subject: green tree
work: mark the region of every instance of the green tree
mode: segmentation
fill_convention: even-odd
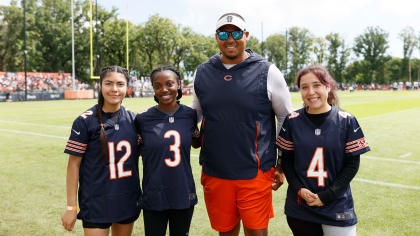
[[[286,78],[288,85],[295,78],[298,71],[310,62],[310,49],[312,45],[312,40],[313,36],[308,30],[304,28],[292,27],[289,33],[288,43],[290,46],[290,72]]]
[[[403,42],[403,59],[404,67],[403,67],[405,70],[405,65],[407,65],[408,71],[407,70],[408,79],[411,83],[411,61],[410,61],[412,54],[414,50],[417,46],[418,44],[417,37],[416,37],[414,29],[411,27],[407,27],[403,29],[399,35],[400,38]],[[402,75],[406,75],[405,71],[402,71]]]
[[[344,73],[350,54],[350,49],[345,46],[344,39],[340,38],[339,33],[331,33],[325,36],[327,47],[327,53],[326,57],[327,67],[330,72],[337,82],[344,82]]]
[[[397,82],[400,80],[400,76],[401,68],[403,63],[401,59],[399,58],[392,58],[392,59],[386,62],[385,65],[385,69],[384,84],[389,84],[393,82]]]
[[[313,38],[312,43],[312,52],[314,55],[315,60],[312,62],[315,64],[324,64],[324,63],[326,56],[326,43],[324,38],[320,37],[315,37],[317,38]]]
[[[278,68],[286,74],[287,72],[287,63],[288,59],[286,57],[286,39],[285,35],[279,34],[274,34],[267,37],[267,38],[265,42],[265,51],[269,61],[274,63]]]
[[[366,72],[364,75],[365,79],[364,81],[369,83],[373,83],[377,82],[377,76],[383,69],[385,62],[391,58],[385,54],[388,48],[388,40],[387,42],[388,34],[384,30],[378,27],[368,27],[364,32],[364,33],[356,37],[355,44],[353,50],[357,56],[361,56],[364,61],[362,65],[366,67],[364,71]]]
[[[254,36],[250,36],[247,41],[246,46],[246,47],[250,49],[254,52],[262,56],[261,45],[261,44],[258,39]]]
[[[23,10],[17,6],[17,2],[13,0],[9,6],[0,6],[0,71],[23,71]]]
[[[184,67],[184,71],[187,75],[191,76],[199,65],[204,62],[208,60],[211,56],[215,55],[219,50],[214,35],[209,36],[205,36],[198,34],[193,34],[190,39],[191,41],[192,47],[188,54],[184,59],[183,62]]]

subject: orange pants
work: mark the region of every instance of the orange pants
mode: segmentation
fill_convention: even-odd
[[[231,180],[208,176],[202,171],[201,181],[203,188],[205,201],[208,214],[212,228],[220,232],[226,232],[231,230],[242,220],[244,226],[250,229],[264,229],[268,227],[269,219],[274,217],[274,213],[272,203],[272,185],[274,178],[274,167],[270,171],[263,172],[260,170],[255,178],[247,180]]]

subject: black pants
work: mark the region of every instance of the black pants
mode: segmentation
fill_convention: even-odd
[[[287,216],[287,221],[289,226],[292,231],[294,236],[309,236],[307,235],[314,236],[323,236],[323,234],[322,225],[317,223],[310,222],[301,220]]]
[[[194,209],[194,205],[193,207],[187,209],[175,210],[156,211],[150,210],[143,210],[145,233],[146,236],[165,236],[168,222],[169,222],[169,228],[170,236],[183,236],[188,235],[189,230]]]

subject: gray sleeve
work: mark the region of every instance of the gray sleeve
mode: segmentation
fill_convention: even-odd
[[[277,132],[282,125],[282,124],[286,116],[294,110],[291,103],[291,96],[286,82],[280,70],[273,64],[269,68],[267,79],[267,94],[269,99],[272,103],[272,107],[276,115],[277,119]]]
[[[193,100],[192,105],[191,107],[196,110],[197,116],[197,122],[200,122],[202,119],[202,110],[199,99],[198,98],[195,92],[195,88],[194,86],[192,92]],[[194,85],[196,74],[197,71],[195,71],[193,76],[193,80],[192,82]]]

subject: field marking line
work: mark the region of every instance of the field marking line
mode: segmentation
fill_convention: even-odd
[[[405,158],[413,154],[411,153],[413,152],[411,152],[398,156],[401,158]]]
[[[402,188],[409,189],[420,190],[420,187],[418,186],[414,186],[398,184],[389,183],[380,181],[375,181],[366,179],[358,178],[354,178],[354,180],[361,182],[373,184],[378,185],[392,187]]]
[[[51,135],[40,133],[25,131],[14,130],[6,129],[0,129],[0,131],[14,133],[19,134],[23,134],[39,136],[46,137],[54,138],[63,139],[67,140],[69,138],[61,136]]]
[[[62,126],[56,125],[42,124],[32,123],[24,122],[12,121],[4,120],[0,120],[0,122],[5,123],[11,123],[21,125],[37,126],[44,127],[48,127],[59,128],[63,128],[67,129],[70,127],[68,126]]]
[[[399,162],[404,163],[415,164],[420,165],[420,161],[404,160],[388,158],[383,158],[371,156],[366,156],[362,155],[361,158],[368,159],[376,160],[387,161]]]

